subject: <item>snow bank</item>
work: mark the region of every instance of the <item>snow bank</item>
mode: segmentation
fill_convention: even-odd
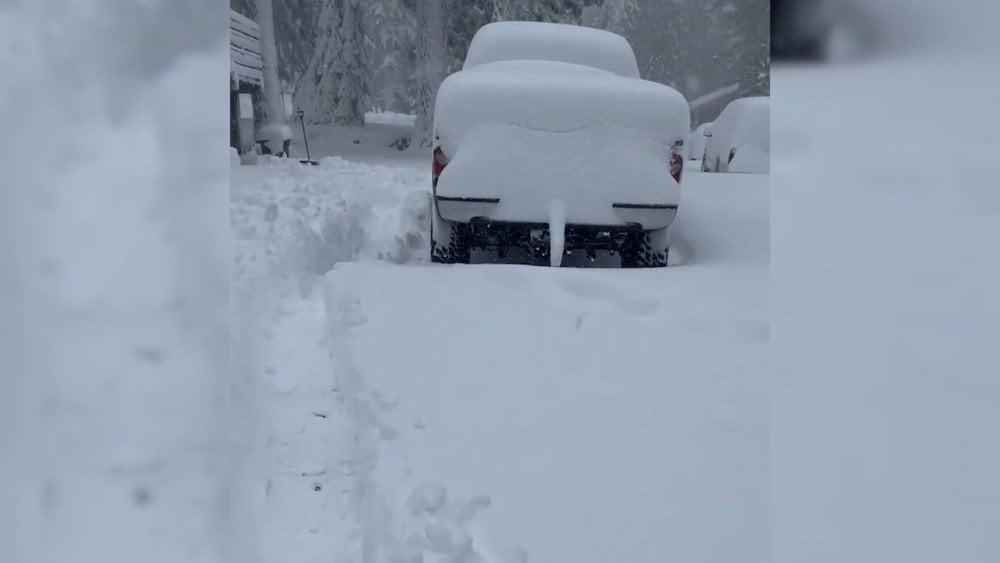
[[[743,173],[764,174],[768,174],[770,169],[770,154],[767,152],[753,145],[742,145],[736,152],[728,168],[729,172]]]
[[[583,66],[549,61],[515,61],[487,64],[453,74],[442,83],[438,93],[435,109],[435,131],[449,156],[461,145],[466,134],[478,125],[486,123],[504,123],[541,131],[566,132],[587,128],[603,128],[632,129],[670,140],[665,147],[669,149],[674,138],[684,139],[690,131],[690,116],[687,102],[679,92],[662,84],[631,78],[625,78]]]
[[[624,77],[639,78],[639,71],[632,48],[624,38],[611,32],[591,28],[562,24],[531,22],[495,22],[482,27],[475,35],[470,45],[463,68],[467,69],[492,62],[516,60],[543,60],[558,61],[595,67]]]
[[[264,156],[258,160],[260,165],[234,168],[231,177],[231,228],[233,235],[233,282],[243,286],[255,277],[291,276],[308,285],[313,277],[322,275],[339,262],[364,259],[387,260],[400,263],[425,259],[429,243],[427,220],[429,193],[429,174],[424,170],[367,165],[332,157],[322,159],[318,167],[302,166],[298,161]]]

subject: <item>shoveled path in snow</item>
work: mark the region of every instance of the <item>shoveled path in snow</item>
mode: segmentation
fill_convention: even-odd
[[[263,465],[249,486],[262,488],[265,560],[360,560],[361,554],[383,557],[422,553],[426,560],[462,560],[473,551],[488,561],[518,561],[526,552],[532,561],[764,561],[766,550],[767,466],[767,342],[768,194],[766,177],[688,173],[675,239],[674,266],[663,270],[555,269],[510,265],[440,266],[416,260],[379,261],[366,245],[410,240],[414,249],[427,243],[419,221],[402,220],[390,197],[367,199],[358,191],[349,194],[370,217],[381,217],[380,232],[364,220],[359,250],[336,264],[321,283],[301,283],[320,274],[303,266],[273,266],[266,297],[269,309],[261,316],[257,366]],[[292,190],[311,185],[332,202],[343,196],[335,186],[347,176],[380,185],[373,191],[405,200],[407,188],[384,185],[392,175],[412,173],[343,162],[273,182]],[[262,248],[251,234],[236,254],[244,261]],[[295,240],[267,238],[269,247],[296,248]],[[253,224],[255,202],[233,215]],[[293,223],[276,219],[275,233]],[[250,175],[285,173],[248,169]]]
[[[764,561],[766,550],[767,448],[767,194],[759,178],[717,176],[691,181],[678,233],[681,264],[664,270],[553,269],[503,265],[401,267],[383,263],[343,263],[326,276],[327,295],[354,303],[364,320],[351,330],[348,343],[367,382],[390,406],[381,419],[397,437],[384,443],[374,475],[389,497],[401,498],[423,481],[439,481],[460,495],[490,494],[493,530],[523,547],[536,561]]]

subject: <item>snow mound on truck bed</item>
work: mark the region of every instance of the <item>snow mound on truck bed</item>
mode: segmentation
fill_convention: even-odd
[[[441,84],[436,101],[436,133],[442,142],[445,153],[461,144],[463,137],[479,123],[503,123],[548,132],[566,132],[589,128],[609,127],[642,131],[684,140],[690,130],[689,104],[680,93],[665,85],[639,79],[623,77],[586,66],[549,61],[507,61],[483,65],[451,75]]]
[[[497,22],[485,26],[476,33],[468,51],[463,70],[494,62],[527,59],[551,60],[584,65],[602,69],[624,77],[639,78],[639,71],[633,51],[627,41],[619,35],[607,31],[571,25],[535,22]]]
[[[566,223],[612,225],[621,223],[612,207],[612,203],[679,204],[680,186],[669,174],[666,147],[642,133],[604,128],[555,133],[499,124],[488,124],[476,128],[469,134],[439,178],[437,193],[442,196],[500,198],[500,205],[489,215],[493,220],[548,223],[550,202],[557,200],[565,203]]]

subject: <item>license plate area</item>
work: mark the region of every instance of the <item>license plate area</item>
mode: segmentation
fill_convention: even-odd
[[[522,223],[493,221],[487,218],[480,217],[471,220],[473,248],[495,251],[507,248],[526,248],[536,253],[547,253],[549,249],[550,234],[548,225],[543,223]],[[619,251],[625,243],[629,233],[642,231],[641,226],[637,224],[617,225],[588,225],[570,224],[565,227],[564,250],[600,250]]]

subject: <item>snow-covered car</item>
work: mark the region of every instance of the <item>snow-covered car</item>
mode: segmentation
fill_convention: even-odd
[[[684,97],[671,87],[640,79],[634,53],[625,38],[602,30],[559,24],[524,22],[505,22],[486,25],[475,34],[462,70],[449,76],[440,86],[435,105],[433,159],[432,262],[468,263],[473,248],[495,251],[502,257],[512,248],[524,248],[537,258],[548,257],[551,264],[558,266],[564,253],[574,250],[586,251],[592,257],[600,250],[620,253],[623,267],[658,267],[667,265],[671,226],[678,209],[683,162],[683,143],[690,129],[689,107]]]
[[[769,97],[749,97],[735,100],[729,103],[710,128],[702,161],[702,172],[712,172],[769,173],[770,151],[770,132]]]
[[[699,125],[689,136],[685,145],[688,160],[697,160],[702,158],[705,150],[707,137],[710,133],[711,122]]]

